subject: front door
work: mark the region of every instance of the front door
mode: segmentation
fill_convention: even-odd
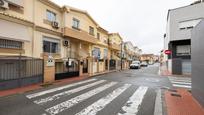
[[[83,73],[88,73],[88,60],[86,59],[84,60],[83,61]]]

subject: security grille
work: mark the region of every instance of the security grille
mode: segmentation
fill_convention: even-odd
[[[22,49],[23,43],[22,42],[10,40],[0,39],[0,48],[5,48],[18,49]]]

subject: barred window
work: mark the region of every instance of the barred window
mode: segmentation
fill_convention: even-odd
[[[23,43],[22,42],[10,40],[0,39],[0,48],[7,48],[18,49],[22,49]]]

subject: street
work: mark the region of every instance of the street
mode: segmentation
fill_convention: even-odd
[[[0,98],[0,109],[1,107],[0,115],[95,115],[93,114],[102,115],[129,115],[133,114],[140,115],[154,115],[155,103],[157,93],[159,89],[163,89],[174,88],[170,81],[168,77],[163,77],[158,75],[159,65],[155,64],[156,65],[150,65],[147,67],[142,68],[138,70],[127,70],[120,72],[115,72],[95,77],[74,83],[61,86],[52,86],[35,91],[29,92],[22,94],[17,94],[12,96],[4,97]]]

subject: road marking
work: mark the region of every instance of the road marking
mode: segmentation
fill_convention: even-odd
[[[191,79],[189,78],[184,78],[172,77],[168,77],[170,81],[174,87],[184,88],[191,89]]]
[[[88,80],[87,80],[75,83],[67,85],[60,87],[59,87],[52,89],[40,92],[28,95],[26,97],[30,99],[40,96],[50,93],[61,90],[75,86],[90,82],[98,80],[96,79],[90,79]]]
[[[191,86],[185,85],[173,84],[174,87],[178,87],[191,89]]]
[[[76,93],[83,90],[91,87],[105,82],[107,80],[101,80],[96,82],[83,86],[70,90],[59,93],[52,96],[47,97],[42,99],[36,100],[35,99],[34,103],[42,105],[48,102],[57,100],[63,97],[70,95],[74,93]]]
[[[179,79],[169,78],[170,80],[181,81],[191,81],[191,79]]]
[[[191,81],[191,79],[189,78],[173,78],[169,77],[170,80],[176,80],[187,81]]]
[[[184,82],[191,83],[191,81],[187,80],[172,80],[170,79],[171,82]]]
[[[163,110],[162,103],[161,90],[160,88],[157,92],[155,103],[154,111],[154,115],[163,115]]]
[[[51,114],[51,115],[55,115],[67,109],[68,109],[73,106],[93,96],[113,86],[117,84],[117,82],[111,82],[102,86],[87,92],[83,94],[71,99],[56,105],[52,107],[45,110],[47,112]]]
[[[172,81],[172,83],[177,84],[190,85],[191,85],[191,83],[185,82],[176,82]]]
[[[75,115],[96,115],[98,111],[102,110],[102,109],[117,97],[121,94],[132,85],[129,84],[127,84],[123,85],[124,86],[118,88],[111,93],[104,97],[99,100],[91,105],[84,109]]]
[[[129,99],[126,104],[122,107],[122,112],[125,112],[123,113],[118,113],[118,115],[136,115],[138,113],[139,109],[140,106],[143,100],[144,96],[146,93],[148,89],[148,87],[140,86],[136,91]]]

